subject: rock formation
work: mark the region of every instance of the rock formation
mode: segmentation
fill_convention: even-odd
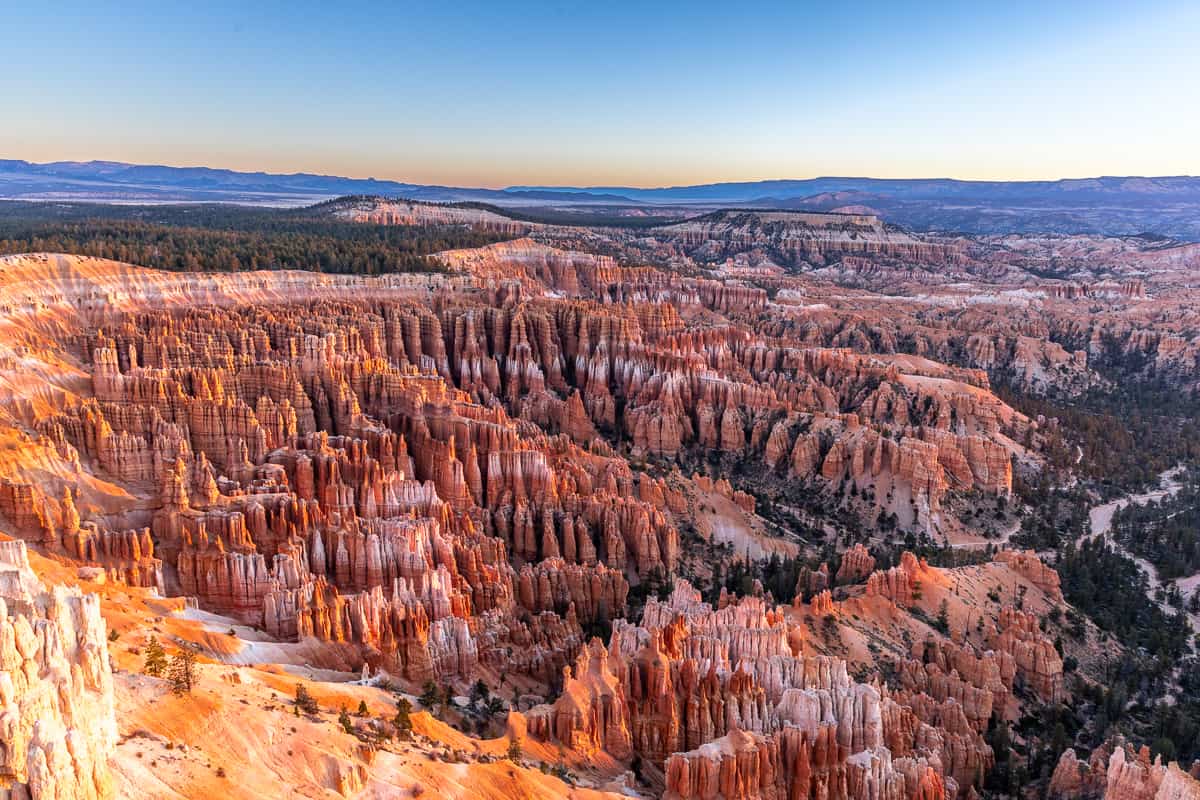
[[[527,713],[530,735],[571,746],[604,749],[620,758],[632,752],[662,772],[667,798],[859,797],[870,788],[896,798],[954,796],[991,764],[991,752],[951,697],[941,704],[926,695],[902,693],[899,700],[884,686],[853,682],[842,659],[800,655],[785,613],[751,597],[713,611],[686,582],[679,582],[668,601],[649,601],[638,627],[618,620],[607,648],[594,640],[564,680],[564,693],[553,703]],[[813,602],[831,614],[832,602],[827,591]]]
[[[797,211],[718,211],[711,214],[662,228],[659,236],[677,242],[696,256],[714,260],[733,256],[757,248],[768,249],[787,266],[810,265],[823,266],[837,257],[858,255],[905,259],[923,263],[952,264],[965,260],[965,255],[958,246],[923,242],[885,226],[877,217],[861,214],[831,214]]]
[[[860,542],[844,553],[836,576],[836,580],[838,584],[858,583],[869,576],[875,569],[875,559]]]
[[[1041,589],[1054,600],[1061,601],[1063,597],[1057,572],[1043,563],[1033,551],[1002,550],[995,555],[996,560],[1006,564],[1015,571],[1025,577]]]
[[[1052,776],[1048,792],[1052,798],[1102,797],[1106,800],[1194,800],[1200,797],[1200,761],[1186,772],[1175,762],[1164,764],[1160,756],[1151,761],[1149,749],[1144,746],[1136,751],[1121,736],[1105,743],[1093,752],[1087,762],[1080,761],[1074,750],[1069,748],[1063,752]]]
[[[516,222],[487,211],[359,200],[336,209],[341,218],[385,225],[464,224],[526,238],[437,255],[448,275],[330,276],[304,273],[166,274],[83,258],[28,256],[0,260],[0,325],[14,344],[0,358],[7,382],[0,424],[28,456],[0,459],[0,515],[13,535],[91,577],[193,599],[202,609],[390,675],[414,687],[505,675],[554,699],[527,712],[528,736],[575,752],[643,766],[647,782],[670,798],[967,798],[994,758],[983,736],[993,719],[1017,719],[1023,703],[1064,700],[1063,661],[1034,613],[1005,607],[963,630],[961,616],[934,628],[938,599],[958,597],[949,574],[907,553],[890,569],[889,532],[956,533],[961,495],[1002,506],[1017,466],[1036,471],[1056,421],[1025,417],[991,392],[994,379],[1036,390],[1080,391],[1098,380],[1090,364],[1113,347],[1152,361],[1172,381],[1196,379],[1191,312],[1175,308],[1166,327],[1143,331],[1135,305],[1156,291],[1155,278],[1021,284],[1008,294],[969,281],[997,266],[962,242],[905,235],[868,215],[724,213],[647,232],[595,234]],[[33,590],[16,549],[4,550],[8,639],[4,774],[34,797],[101,797],[111,793],[102,767],[113,742],[104,630],[87,595]],[[795,603],[776,607],[760,584],[742,599],[722,590],[714,609],[676,575],[696,565],[695,506],[708,502],[762,527],[827,506],[862,516],[874,539],[837,554],[847,537],[798,574]],[[1103,762],[1103,789],[1115,797],[1189,798],[1185,773],[1119,749]],[[1057,574],[1031,552],[1001,551],[990,565],[1050,606],[1064,601]],[[1063,795],[1100,788],[1096,775],[1064,755],[1053,782]],[[664,582],[670,599],[648,599],[638,624],[623,617]],[[926,293],[873,294],[861,286],[935,286]],[[356,768],[336,768],[347,792],[364,784]],[[669,267],[626,266],[643,251]],[[1112,306],[1082,318],[1080,304]],[[612,627],[607,643],[585,636]]]
[[[0,541],[0,775],[2,796],[35,800],[91,800],[116,796],[107,763],[117,743],[113,690],[105,623],[101,617],[98,597],[62,587],[45,590],[30,567],[24,541]]]

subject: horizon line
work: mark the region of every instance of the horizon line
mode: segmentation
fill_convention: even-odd
[[[897,177],[880,177],[868,174],[854,175],[821,174],[805,177],[746,178],[719,180],[708,179],[701,182],[665,185],[605,184],[575,184],[515,183],[493,186],[477,185],[471,186],[446,183],[417,183],[401,178],[381,178],[373,175],[364,177],[311,171],[302,169],[290,172],[272,172],[262,169],[242,169],[198,163],[158,163],[136,162],[100,158],[78,159],[60,159],[42,162],[21,158],[0,157],[0,161],[18,161],[32,166],[43,167],[72,164],[77,165],[100,164],[140,167],[158,167],[170,169],[201,169],[247,175],[257,174],[282,177],[309,176],[319,178],[393,183],[419,187],[515,192],[536,190],[557,191],[575,190],[588,191],[614,190],[661,191],[734,184],[748,184],[829,180],[916,181],[949,181],[961,183],[1000,183],[1004,184],[1047,183],[1111,179],[1199,179],[1200,175],[1183,173],[1150,175],[1126,174],[1093,174],[1052,178],[981,178],[925,175]]]

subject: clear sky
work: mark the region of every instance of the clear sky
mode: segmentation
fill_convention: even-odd
[[[9,3],[3,14],[0,78],[0,156],[38,161],[100,159],[283,172],[301,171],[471,186],[546,184],[655,186],[716,181],[847,175],[1021,179],[1123,174],[1200,174],[1200,4],[1199,0],[946,2],[664,2],[514,3],[444,0],[426,3],[145,3]]]

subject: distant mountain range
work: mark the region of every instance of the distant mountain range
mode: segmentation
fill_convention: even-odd
[[[276,205],[302,205],[346,195],[364,194],[401,197],[436,202],[482,201],[512,205],[541,205],[572,202],[591,204],[606,202],[631,203],[627,198],[607,197],[604,193],[525,190],[499,190],[422,185],[370,178],[360,179],[304,173],[278,174],[198,167],[177,167],[104,161],[35,163],[22,160],[0,160],[0,198],[30,200],[82,200],[100,202],[228,202]]]
[[[508,207],[635,206],[693,206],[699,209],[733,206],[786,208],[878,214],[887,221],[917,230],[981,234],[1021,232],[1123,234],[1152,233],[1200,242],[1200,177],[1106,177],[1049,181],[969,181],[949,179],[886,179],[846,177],[718,183],[663,188],[514,186],[502,189],[439,186],[299,173],[287,175],[208,168],[141,165],[107,161],[36,163],[20,160],[0,160],[0,199],[84,201],[129,203],[222,202],[288,206],[303,205],[346,195],[378,195],[434,202],[484,202]]]
[[[848,193],[869,197],[886,197],[899,200],[944,202],[953,200],[974,203],[1037,203],[1127,201],[1135,200],[1200,202],[1200,177],[1179,176],[1175,177],[1106,177],[1049,181],[974,181],[950,179],[888,179],[845,177],[827,177],[799,180],[770,180],[754,182],[733,182],[649,189],[630,187],[567,187],[515,186],[505,192],[551,192],[619,196],[637,202],[662,204],[697,203],[735,204],[739,203],[774,204],[822,195]]]

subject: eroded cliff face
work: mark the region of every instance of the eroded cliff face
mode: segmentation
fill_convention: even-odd
[[[856,339],[865,327],[783,324],[765,290],[736,281],[686,276],[522,240],[441,257],[461,273],[451,277],[171,276],[92,260],[43,257],[8,262],[4,274],[4,435],[21,443],[22,460],[0,455],[0,511],[12,532],[43,551],[124,586],[196,598],[201,609],[253,626],[275,641],[336,649],[338,662],[382,668],[413,687],[505,673],[559,697],[528,713],[528,734],[538,742],[645,766],[652,783],[672,797],[965,797],[993,760],[982,734],[991,718],[1013,714],[1023,693],[1051,703],[1063,697],[1062,662],[1030,613],[989,608],[987,623],[936,636],[910,610],[932,615],[960,578],[909,556],[885,570],[863,546],[846,551],[835,573],[826,566],[801,575],[806,601],[780,608],[764,597],[723,598],[714,610],[682,581],[667,601],[649,601],[638,625],[625,620],[631,586],[674,579],[681,560],[680,527],[696,517],[688,497],[715,497],[733,513],[753,516],[757,501],[722,477],[683,474],[711,455],[728,455],[789,490],[849,496],[907,526],[939,531],[954,492],[1009,493],[1015,458],[1036,463],[1038,426],[996,398],[983,368],[954,366]],[[1061,601],[1056,575],[1031,554],[1006,553],[990,566],[1054,603]],[[869,625],[862,635],[894,646],[878,656],[842,652],[813,631]],[[897,677],[891,683],[850,677],[886,661]],[[608,643],[584,635],[613,621]]]
[[[733,282],[681,277],[654,269],[619,267],[611,259],[519,241],[442,255],[447,264],[470,274],[470,279],[346,281],[274,289],[261,299],[271,305],[307,291],[321,297],[349,297],[355,288],[388,301],[387,306],[352,304],[328,309],[339,320],[299,331],[288,344],[256,332],[257,342],[216,334],[221,357],[202,356],[198,364],[241,372],[248,358],[303,362],[305,371],[280,374],[281,364],[261,365],[247,387],[238,387],[242,409],[204,409],[204,415],[237,415],[219,423],[187,419],[188,425],[221,425],[246,442],[248,464],[258,462],[274,441],[252,439],[260,410],[276,428],[308,422],[309,410],[347,401],[344,396],[315,396],[313,365],[323,357],[385,359],[390,367],[436,378],[480,406],[502,405],[509,414],[590,447],[601,431],[646,454],[683,459],[714,451],[762,461],[778,478],[868,489],[876,512],[895,514],[899,523],[938,530],[945,522],[941,503],[948,491],[1009,492],[1014,455],[1030,455],[1016,441],[1028,441],[1037,427],[992,396],[983,371],[951,368],[923,358],[864,354],[846,346],[808,346],[806,337],[784,338],[767,317],[753,316],[767,307],[765,291]],[[182,401],[170,396],[118,418],[110,408],[86,409],[82,420],[41,426],[65,457],[70,456],[68,434],[85,425],[102,468],[120,481],[157,481],[164,461],[195,453],[217,464],[235,461],[237,443],[210,438],[194,443],[179,432]],[[148,340],[166,319],[139,321],[141,343],[126,341],[129,333],[110,326],[88,334],[85,357],[95,359],[95,397],[103,403],[139,404],[144,393],[160,391],[143,372],[175,368],[180,362]],[[168,278],[179,299],[206,297],[227,307],[256,292],[257,278],[192,289]],[[178,323],[189,337],[225,322],[225,314],[199,313]],[[306,430],[326,430],[333,421],[345,428],[350,406],[315,417]],[[94,307],[83,324],[135,305],[132,296]],[[368,326],[320,339],[359,313]],[[386,397],[374,406],[359,396],[357,410],[373,416],[391,401]],[[155,454],[146,449],[151,435],[164,440]],[[59,277],[65,293],[74,279]],[[191,401],[206,401],[204,386]]]
[[[276,345],[243,332],[240,356],[203,346],[159,361],[145,332],[164,322],[146,318],[145,327],[112,332],[129,340],[96,341],[96,399],[47,423],[90,459],[115,451],[160,472],[157,509],[150,524],[159,555],[173,562],[180,588],[214,610],[235,614],[278,635],[301,635],[365,645],[381,654],[383,663],[414,680],[469,674],[477,660],[527,659],[526,667],[546,677],[579,642],[578,622],[623,613],[628,575],[669,574],[676,558],[677,535],[668,515],[665,484],[634,476],[623,461],[581,448],[564,435],[552,437],[492,406],[474,404],[438,373],[421,373],[414,361],[450,369],[439,338],[419,338],[421,316],[392,315],[369,344],[355,329],[350,337],[305,335],[299,314],[286,358],[270,364]],[[171,322],[179,331],[211,329],[216,320],[204,314]],[[116,353],[124,351],[156,365],[121,368]],[[143,417],[124,437],[109,432],[133,412]]]
[[[841,257],[861,257],[903,260],[920,264],[953,264],[965,261],[965,252],[960,244],[923,241],[886,225],[874,215],[752,210],[748,211],[720,211],[691,220],[655,229],[655,235],[678,244],[694,256],[712,260],[721,259],[756,250],[764,250],[783,265],[821,267]]]
[[[608,647],[594,640],[565,675],[563,695],[553,704],[527,713],[530,734],[576,747],[604,750],[622,759],[634,752],[662,782],[668,798],[862,797],[953,797],[991,763],[991,751],[967,723],[954,699],[941,703],[923,694],[905,695],[902,703],[884,686],[853,681],[842,658],[804,655],[801,635],[786,613],[751,597],[714,611],[683,581],[666,602],[650,601],[638,626],[618,621]]]
[[[937,529],[943,524],[942,501],[948,491],[1010,492],[1013,456],[1029,454],[1014,442],[1031,438],[1037,426],[991,395],[985,371],[953,368],[922,358],[864,354],[831,338],[811,347],[809,335],[793,336],[779,330],[764,291],[732,282],[681,277],[653,269],[618,267],[611,258],[561,251],[525,240],[443,255],[447,263],[490,281],[506,275],[521,286],[520,297],[553,294],[592,299],[591,303],[553,301],[555,319],[536,325],[552,343],[531,348],[531,357],[549,389],[567,393],[571,423],[580,420],[575,395],[595,429],[628,440],[635,452],[680,460],[713,451],[761,461],[779,478],[870,489],[877,512],[894,513],[902,524]],[[496,368],[488,362],[486,342],[470,349],[472,386],[494,390]],[[549,306],[544,300],[525,304],[523,320]],[[465,333],[478,338],[479,322],[471,320]],[[556,417],[548,408],[537,419],[551,423]]]
[[[762,333],[770,326],[810,345],[841,346],[876,354],[904,353],[986,371],[1029,392],[1074,395],[1105,383],[1092,365],[1122,362],[1186,386],[1200,379],[1198,316],[1189,274],[1200,261],[1196,244],[1131,237],[1037,234],[973,237],[912,235],[886,225],[870,213],[723,211],[636,232],[521,223],[477,210],[366,200],[335,212],[345,218],[412,224],[428,218],[533,237],[562,251],[577,246],[622,252],[647,261],[677,265],[695,274],[697,266],[732,280],[746,279],[772,292],[771,318],[758,321]],[[572,292],[569,282],[557,291]]]
[[[419,226],[460,225],[514,235],[520,235],[538,227],[536,224],[520,222],[487,210],[399,200],[386,200],[379,197],[359,200],[348,199],[329,203],[326,207],[329,213],[336,218],[353,222],[380,225]]]
[[[988,392],[986,375],[918,360],[888,360],[839,349],[783,346],[729,320],[763,309],[765,292],[728,282],[686,278],[520,240],[441,256],[470,277],[417,281],[307,278],[260,286],[260,276],[186,278],[119,268],[107,279],[97,262],[53,259],[14,262],[6,297],[45,299],[23,311],[41,327],[39,345],[59,359],[77,358],[89,382],[24,410],[24,422],[60,466],[59,480],[40,485],[27,470],[14,470],[0,489],[0,505],[21,536],[106,570],[114,580],[196,596],[204,607],[245,620],[278,636],[312,637],[360,646],[369,660],[416,681],[470,674],[476,664],[504,665],[552,682],[582,644],[581,626],[622,615],[630,582],[674,573],[679,547],[675,516],[686,511],[681,474],[667,480],[633,472],[599,432],[646,454],[679,458],[711,450],[762,458],[778,479],[871,489],[876,506],[907,524],[936,528],[947,491],[972,489],[1005,494],[1011,486],[1012,439],[1030,423]],[[129,491],[116,514],[98,488],[68,478],[93,473]],[[724,485],[724,495],[752,513],[753,499]]]
[[[47,336],[43,344],[64,357],[76,345],[93,384],[46,407],[29,409],[29,423],[63,466],[60,494],[18,469],[3,484],[1,509],[22,537],[105,570],[113,580],[195,596],[205,608],[235,617],[281,637],[311,637],[358,646],[371,663],[415,681],[469,676],[480,662],[552,682],[583,641],[580,625],[624,614],[629,579],[673,573],[679,545],[671,510],[683,508],[680,493],[662,480],[635,473],[597,437],[577,392],[568,392],[556,320],[549,313],[511,303],[503,310],[439,300],[431,311],[410,286],[411,303],[329,302],[299,307],[274,294],[260,305],[237,304],[246,287],[227,281],[224,309],[121,311],[132,297],[83,315],[64,297],[63,324],[75,333]],[[99,492],[68,477],[91,469],[131,492],[120,513],[108,513]],[[184,296],[192,293],[173,276],[163,277]],[[58,277],[69,290],[83,278]],[[13,296],[33,287],[14,282]],[[159,277],[136,276],[154,286]]]
[[[1189,771],[1185,771],[1175,762],[1164,764],[1160,756],[1151,761],[1149,749],[1144,746],[1137,751],[1120,737],[1105,743],[1094,751],[1086,762],[1080,760],[1072,748],[1064,751],[1056,767],[1049,786],[1049,796],[1059,798],[1101,797],[1105,800],[1195,800],[1200,797],[1200,762],[1194,763]]]
[[[993,613],[976,605],[973,593],[999,585],[1022,586],[1031,607],[1048,608],[1062,602],[1002,559],[981,568],[937,569],[906,553],[897,567],[873,572],[865,585],[840,590],[841,600],[824,588],[790,606],[775,606],[760,597],[732,598],[723,593],[715,609],[682,581],[666,601],[649,600],[638,625],[618,620],[607,646],[594,639],[564,675],[563,694],[553,703],[527,711],[529,735],[578,750],[640,760],[644,774],[671,798],[969,797],[995,758],[983,736],[993,722],[1018,719],[1025,704],[1063,701],[1062,664],[1050,638],[1037,628],[1035,616],[1003,605]],[[942,633],[918,621],[945,602],[949,629]],[[847,648],[846,643],[863,639],[876,643],[875,650]],[[863,673],[890,676],[888,680],[851,678]],[[849,563],[863,564],[863,554],[856,553]]]
[[[0,541],[0,796],[14,800],[92,800],[116,796],[108,764],[116,744],[113,688],[106,634],[98,597],[63,587],[45,588],[29,566],[24,541]]]

